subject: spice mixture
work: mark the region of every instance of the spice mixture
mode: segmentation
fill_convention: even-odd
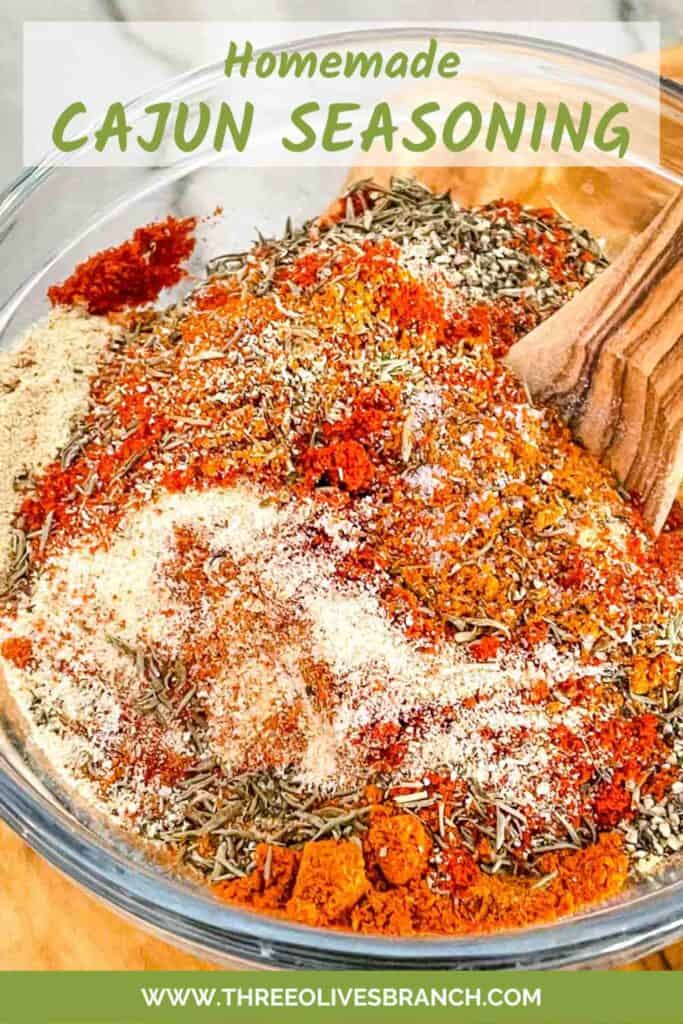
[[[196,222],[172,220],[140,229],[131,242],[97,255],[49,293],[56,310],[29,335],[33,349],[77,330],[100,340],[80,346],[85,361],[64,361],[62,418],[44,414],[39,452],[51,442],[54,458],[27,467],[5,452],[15,502],[0,509],[11,528],[0,649],[9,686],[32,722],[35,738],[72,785],[177,870],[203,878],[218,897],[310,924],[398,935],[487,931],[551,920],[608,897],[680,849],[683,808],[681,535],[674,517],[658,540],[649,534],[634,502],[571,437],[552,411],[536,407],[500,360],[515,340],[557,309],[607,264],[596,241],[552,209],[527,209],[505,200],[468,210],[412,181],[395,180],[389,190],[360,181],[327,216],[213,261],[185,300],[161,310],[149,306],[163,288],[180,280]],[[16,390],[25,386],[24,344],[2,368],[3,429],[25,430]]]

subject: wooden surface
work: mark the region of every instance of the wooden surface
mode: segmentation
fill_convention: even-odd
[[[0,841],[5,867],[0,874],[0,969],[212,969],[208,965],[144,932],[105,907],[50,866],[1,822]]]
[[[174,948],[125,921],[58,873],[31,850],[13,833],[0,822],[0,846],[3,868],[0,874],[0,969],[213,969],[211,965]],[[634,187],[636,183],[632,179],[624,189],[620,214],[633,225],[642,230],[662,204],[662,196]],[[536,168],[528,172],[527,197],[516,178],[520,171],[513,172],[509,190],[527,201],[544,203],[556,196],[559,203],[563,190],[562,175],[556,173],[545,176]],[[631,970],[683,969],[683,946],[683,941],[624,969]],[[661,54],[661,72],[670,78],[683,79],[683,45]],[[592,209],[604,223],[605,209],[600,192],[600,174],[593,174],[589,189],[580,192],[593,198]],[[468,194],[481,174],[479,169],[469,179],[466,171],[462,179],[460,200],[464,203],[477,201]],[[629,233],[623,231],[623,223],[606,224],[617,251]],[[664,145],[679,149],[683,144],[680,137],[664,139]],[[496,185],[490,198],[505,194],[505,187],[498,178]],[[637,60],[643,66],[653,66],[653,59],[646,55]],[[572,178],[591,173],[581,169],[573,173]],[[580,215],[568,209],[567,213],[580,219]]]

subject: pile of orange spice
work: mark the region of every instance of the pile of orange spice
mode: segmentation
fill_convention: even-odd
[[[467,851],[456,847],[443,856],[447,867],[439,886],[426,878],[432,840],[418,819],[378,805],[374,808],[362,846],[353,841],[322,840],[306,844],[301,851],[279,847],[259,846],[255,871],[248,877],[216,886],[220,898],[316,927],[350,928],[355,931],[401,937],[425,934],[456,935],[514,929],[550,921],[569,915],[617,894],[627,878],[628,862],[618,833],[603,833],[596,843],[578,852],[545,853],[540,864],[545,884],[539,886],[537,880],[485,874]]]
[[[196,218],[179,219],[169,216],[165,221],[138,228],[131,239],[118,246],[100,252],[79,264],[67,280],[48,289],[48,297],[53,305],[84,305],[92,315],[102,315],[116,312],[128,307],[143,305],[155,301],[163,290],[176,285],[185,275],[183,264],[193,252]]]
[[[316,714],[333,717],[347,685],[310,648],[311,626],[284,606],[263,610],[258,567],[214,554],[190,527],[177,529],[163,578],[193,622],[211,608],[210,631],[195,630],[169,653],[118,643],[154,684],[164,678],[164,711],[155,717],[138,698],[123,704],[119,734],[97,738],[108,773],[93,778],[104,796],[142,774],[152,807],[201,783],[202,800],[167,839],[173,859],[210,879],[219,897],[308,924],[395,935],[468,933],[523,926],[565,915],[618,893],[635,861],[675,852],[681,750],[675,711],[679,677],[680,544],[675,520],[656,542],[608,473],[577,447],[551,411],[532,408],[522,387],[497,361],[511,343],[585,284],[605,263],[593,241],[550,210],[531,210],[503,201],[472,212],[452,210],[454,236],[435,242],[422,223],[448,221],[449,203],[405,183],[388,192],[364,183],[329,218],[210,264],[208,280],[183,305],[159,312],[139,309],[181,279],[196,222],[173,220],[139,229],[131,241],[92,258],[49,294],[52,302],[112,315],[124,334],[92,380],[90,411],[65,455],[48,467],[23,502],[16,528],[41,539],[22,587],[72,547],[107,548],[128,516],[162,495],[208,494],[246,483],[260,488],[265,503],[311,509],[300,554],[333,559],[337,584],[364,587],[420,657],[453,650],[455,658],[512,675],[527,663],[535,673],[528,686],[505,693],[442,694],[409,707],[372,702],[392,681],[373,680],[360,726],[343,738],[359,785],[356,804],[328,788],[307,793],[292,782],[306,740],[301,701],[270,707],[257,743],[246,746],[235,779],[226,775],[201,730],[223,665],[230,662],[231,621],[219,617],[223,593],[242,586],[241,623],[245,637],[259,637],[273,663],[284,638],[299,643],[306,694]],[[251,839],[236,844],[217,827],[224,806],[255,807],[271,787],[310,816],[308,832],[294,815],[272,826],[234,816]],[[15,633],[0,646],[4,659],[27,673],[44,655],[28,636]],[[491,788],[448,762],[457,746],[488,762]],[[167,718],[173,711],[199,748],[178,751],[167,740]],[[419,230],[415,241],[403,241],[400,217],[406,207]],[[668,831],[649,829],[652,807],[661,808]],[[430,743],[446,762],[421,763],[420,751]],[[327,524],[333,519],[348,533],[339,544]],[[532,765],[539,747],[546,767]]]

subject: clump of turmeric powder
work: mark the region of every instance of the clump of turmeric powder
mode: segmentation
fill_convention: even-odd
[[[387,882],[397,886],[403,885],[423,875],[427,867],[432,846],[432,842],[422,822],[414,815],[403,814],[394,816],[377,816],[370,828],[367,837],[366,844],[372,858],[377,864]]]
[[[295,920],[313,925],[333,923],[345,917],[369,888],[361,847],[353,841],[321,840],[304,846],[291,900],[286,905],[287,914]]]
[[[470,861],[469,873],[455,895],[429,884],[423,875],[428,861],[428,835],[418,818],[407,824],[411,816],[386,814],[372,825],[365,844],[365,858],[356,840],[307,842],[300,856],[276,847],[260,847],[256,869],[248,878],[219,884],[214,890],[221,899],[258,909],[267,909],[297,922],[319,927],[345,927],[362,932],[405,936],[419,934],[458,934],[516,928],[548,922],[614,896],[625,884],[629,864],[618,832],[603,833],[595,843],[581,850],[550,853],[541,858],[544,875],[539,879],[485,874]],[[268,849],[272,851],[271,876],[267,880],[264,873]],[[272,869],[276,861],[280,865],[277,881]]]
[[[279,910],[288,901],[298,874],[301,857],[300,851],[290,848],[259,843],[255,852],[255,870],[248,875],[227,883],[220,883],[216,888],[217,893],[234,902],[261,910]]]
[[[359,844],[353,841],[339,841],[331,839],[307,843],[301,852],[288,848],[265,844],[257,846],[255,870],[249,875],[232,881],[219,883],[214,889],[222,899],[258,909],[284,912],[287,917],[302,923],[323,926],[343,921],[369,888],[362,851]]]

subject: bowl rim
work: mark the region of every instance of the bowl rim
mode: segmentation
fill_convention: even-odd
[[[588,913],[522,930],[469,936],[398,938],[308,927],[225,904],[97,843],[80,823],[76,826],[67,813],[23,781],[14,768],[0,766],[0,817],[24,840],[55,867],[121,913],[169,938],[216,958],[234,957],[268,966],[470,968],[542,968],[586,964],[598,957],[622,959],[659,946],[683,934],[683,878],[658,892],[646,893],[629,902],[598,907]],[[676,101],[683,101],[683,85],[641,67],[568,44],[508,33],[415,24],[396,26],[388,22],[381,27],[310,37],[267,47],[276,54],[304,46],[338,45],[388,36],[399,40],[424,35],[468,43],[488,43],[555,57],[578,59],[648,86]],[[25,169],[0,195],[0,229],[17,216],[29,196],[57,169],[68,166],[70,159],[54,150],[33,167]],[[154,98],[210,83],[222,74],[222,63],[200,66],[132,99],[125,107],[132,114]],[[3,311],[16,309],[28,287],[51,266],[50,259],[6,300]],[[185,176],[194,164],[190,160],[175,166],[173,177]],[[103,215],[111,218],[117,203]]]

